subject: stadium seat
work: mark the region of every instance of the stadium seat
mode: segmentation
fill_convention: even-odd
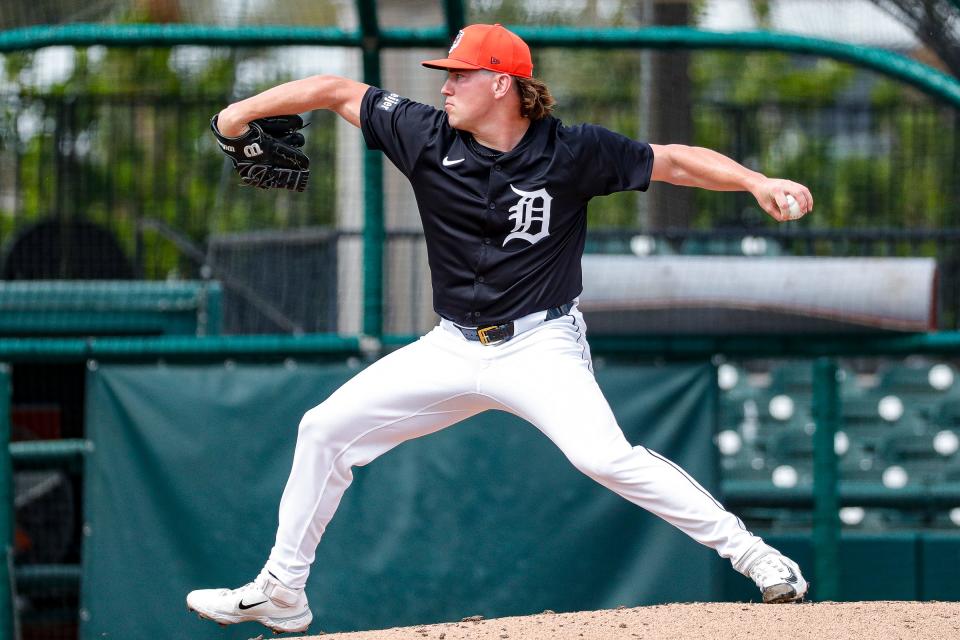
[[[728,456],[721,456],[721,470],[724,480],[741,481],[758,481],[769,482],[771,470],[762,454],[750,448],[746,447],[736,454]]]
[[[886,463],[873,451],[864,447],[851,448],[838,462],[838,470],[841,481],[857,484],[869,484],[878,485],[882,484],[882,476]]]
[[[947,509],[939,510],[934,514],[929,523],[932,528],[949,530],[954,531],[960,531],[960,508]]]
[[[877,532],[904,530],[914,530],[925,525],[926,519],[924,512],[902,511],[897,509],[848,507],[841,510],[839,514],[842,528],[848,531]],[[814,525],[813,511],[806,509],[766,508],[752,507],[741,510],[740,517],[752,528],[766,532],[786,533],[791,532],[809,532]],[[958,526],[950,524],[955,530]],[[945,519],[949,522],[948,515]]]
[[[769,389],[771,393],[788,393],[810,397],[813,392],[813,361],[786,361],[776,366],[771,372],[771,383]],[[838,373],[841,396],[857,393],[855,373],[847,368],[840,367]]]
[[[619,255],[630,254],[638,256],[652,256],[675,255],[677,252],[666,238],[642,234],[630,236],[619,234],[615,236],[588,235],[585,246],[585,253],[596,254]]]
[[[937,407],[933,419],[938,426],[949,429],[960,429],[960,398],[948,398],[942,400]]]
[[[809,361],[787,361],[774,366],[771,371],[771,383],[769,388],[772,393],[787,392],[808,394],[812,392],[813,370],[813,363]]]
[[[920,364],[893,364],[880,374],[880,381],[877,392],[902,397],[905,403],[909,405],[912,411],[928,419],[933,419],[938,415],[943,404],[952,400],[960,401],[960,385],[957,381],[957,372],[951,364],[940,362],[924,362]]]
[[[681,255],[737,256],[776,256],[785,255],[781,246],[775,239],[756,236],[746,236],[742,237],[693,237],[685,239],[681,245]]]
[[[893,404],[895,408],[901,405],[880,393],[870,392],[842,400],[841,411],[842,419],[840,429],[847,437],[849,451],[840,464],[841,478],[856,482],[882,483],[884,470],[892,465],[902,465],[906,449],[912,447],[913,452],[932,450],[932,436],[928,436],[926,442],[922,442],[917,436],[926,432],[926,422],[906,409],[893,411],[888,407],[883,408],[885,414],[881,416],[881,403]],[[913,483],[923,475],[908,467],[907,472]]]
[[[758,414],[758,418],[763,425],[782,425],[795,422],[804,423],[810,421],[811,402],[809,397],[793,393],[783,392],[772,392],[768,390],[764,390],[757,394],[755,401]]]
[[[744,402],[741,400],[732,399],[725,395],[721,395],[718,405],[718,426],[719,430],[732,429],[737,429],[743,423],[745,416],[745,411]]]
[[[775,463],[798,464],[812,464],[814,445],[812,436],[803,429],[795,425],[791,428],[787,428],[771,438],[770,451],[770,457]]]
[[[955,457],[946,463],[942,472],[940,481],[944,485],[949,485],[953,484],[960,485],[960,458]]]
[[[849,530],[876,532],[902,530],[913,530],[924,525],[926,518],[922,512],[908,511],[898,509],[867,507],[848,507],[840,510],[840,516],[843,528]]]
[[[887,464],[901,466],[907,473],[912,482],[923,484],[937,484],[942,482],[954,456],[945,456],[937,452],[933,444],[933,436],[928,433],[917,433],[911,430],[903,430],[899,429],[885,437],[881,447],[882,456]]]
[[[806,532],[810,530],[813,525],[813,517],[811,511],[803,509],[779,509],[773,515],[774,517],[768,529],[774,532],[794,532],[799,531]]]
[[[717,367],[717,382],[721,394],[721,398],[728,398],[741,400],[754,397],[758,390],[750,384],[748,377],[747,371],[736,363],[724,362]]]
[[[805,487],[811,487],[813,483],[813,469],[812,464],[808,461],[800,460],[802,461],[783,461],[779,464],[769,464],[772,468],[769,475],[770,481],[774,486],[782,488]]]
[[[759,507],[748,507],[739,510],[738,515],[746,524],[748,529],[766,532],[782,532],[809,531],[812,524],[812,518],[809,510],[802,510],[781,508]]]
[[[941,362],[926,362],[922,364],[906,364],[896,363],[889,366],[880,373],[879,390],[887,392],[897,392],[904,391],[937,393],[942,394],[957,394],[960,388],[956,378],[957,372],[952,364]]]
[[[881,402],[892,397],[873,393],[866,393],[855,396],[844,397],[841,402],[841,427],[853,441],[873,443],[877,443],[897,425],[914,418],[906,415],[906,407],[900,404],[904,411],[898,414],[895,410],[886,409],[881,415]],[[888,399],[886,405],[896,404]]]
[[[945,458],[934,449],[932,436],[927,433],[917,433],[910,429],[898,429],[884,436],[881,446],[882,453],[887,461],[894,463],[908,463],[916,461],[938,461],[943,463]]]

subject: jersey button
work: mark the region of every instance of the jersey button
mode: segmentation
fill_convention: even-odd
[[[485,282],[485,278],[482,276],[480,276],[476,279],[478,283],[483,283]]]
[[[484,238],[483,241],[483,243],[488,245],[491,243],[491,239],[489,238]]]
[[[479,318],[481,314],[480,313],[479,311],[474,311],[473,314],[474,318]]]
[[[490,202],[488,206],[488,208],[492,210],[495,209],[496,205],[494,204],[496,203]]]
[[[494,165],[494,170],[498,172],[501,171],[501,165],[497,164],[498,165]]]

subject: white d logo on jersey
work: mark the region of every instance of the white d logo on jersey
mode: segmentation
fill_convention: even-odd
[[[513,239],[521,239],[533,244],[549,235],[550,211],[552,197],[542,188],[536,191],[530,192],[520,190],[510,184],[511,188],[520,198],[516,205],[508,210],[513,214],[508,218],[514,221],[515,225],[511,232],[503,242],[503,246]],[[535,222],[540,224],[539,230],[535,233],[529,233]]]

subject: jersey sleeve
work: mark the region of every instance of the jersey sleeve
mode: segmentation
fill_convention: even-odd
[[[409,176],[418,159],[431,138],[431,132],[435,130],[444,114],[431,106],[416,102],[393,93],[371,86],[364,95],[361,103],[360,118],[361,129],[368,149],[382,151],[403,174]]]
[[[581,184],[589,196],[600,196],[622,191],[633,190],[646,191],[650,183],[653,166],[653,152],[649,144],[635,140],[597,125],[582,125],[578,128],[576,155],[580,161]]]

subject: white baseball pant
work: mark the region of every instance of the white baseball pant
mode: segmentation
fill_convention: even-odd
[[[430,434],[488,409],[506,410],[532,423],[556,444],[576,468],[622,497],[655,514],[738,566],[751,547],[761,542],[680,467],[659,454],[627,442],[595,380],[582,315],[575,305],[568,315],[544,322],[545,311],[517,320],[519,335],[502,344],[487,346],[466,339],[453,323],[445,320],[418,341],[381,358],[352,378],[321,404],[307,412],[300,423],[293,464],[279,507],[279,528],[266,568],[290,588],[304,588],[318,543],[352,479],[351,467],[367,464],[406,440]]]

